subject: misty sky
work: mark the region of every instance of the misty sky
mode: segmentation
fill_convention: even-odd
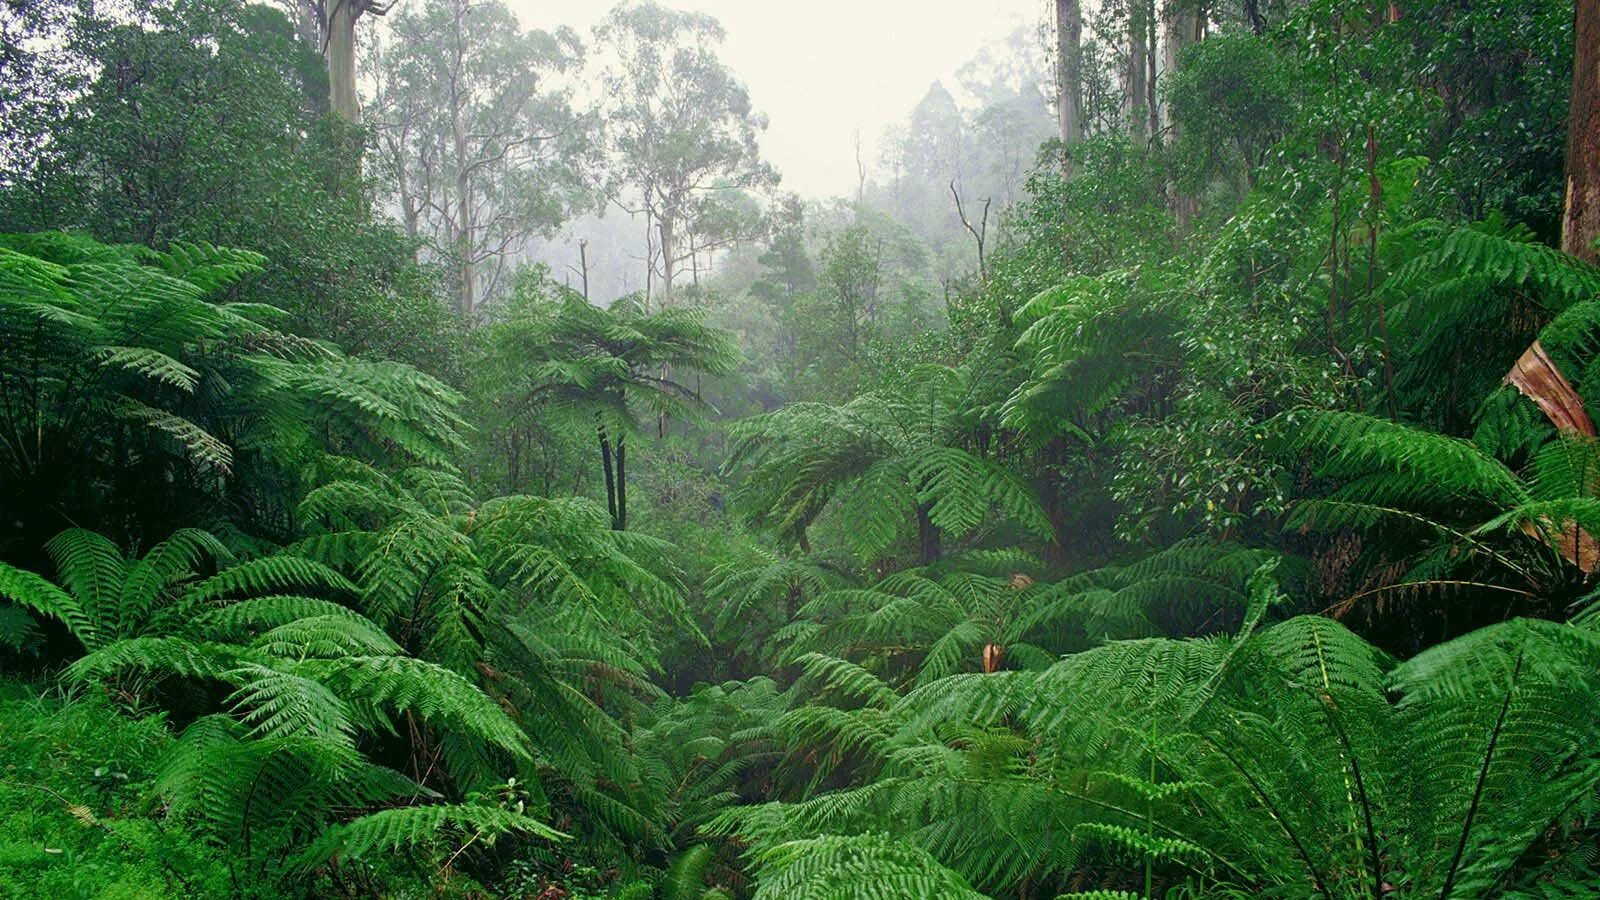
[[[932,82],[949,75],[984,44],[1007,36],[1019,24],[1041,22],[1046,12],[1043,0],[665,0],[666,5],[708,13],[720,20],[728,34],[722,58],[748,84],[756,107],[767,114],[771,124],[762,141],[765,157],[782,171],[785,188],[812,197],[853,194],[857,180],[854,141],[859,127],[870,167],[876,162],[878,138],[889,125],[902,124]],[[526,27],[545,28],[568,25],[586,35],[616,0],[507,0]]]

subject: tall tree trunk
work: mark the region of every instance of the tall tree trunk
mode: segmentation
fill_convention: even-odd
[[[294,20],[297,35],[309,46],[322,48],[326,24],[324,17],[317,5],[309,0],[302,0],[296,5]]]
[[[1563,251],[1592,264],[1598,262],[1594,244],[1600,236],[1600,0],[1576,0],[1574,29],[1575,49],[1570,98],[1569,129],[1566,165],[1566,198],[1562,240]],[[1503,380],[1534,402],[1562,434],[1596,435],[1595,425],[1579,394],[1549,358],[1541,343],[1536,339]],[[1526,524],[1524,530],[1554,547],[1562,556],[1588,574],[1600,567],[1600,555],[1595,552],[1595,539],[1570,519],[1559,523],[1547,521]]]
[[[466,80],[465,45],[467,38],[465,31],[465,3],[455,5],[448,100],[452,143],[454,154],[456,240],[454,250],[458,270],[457,307],[463,319],[470,321],[476,304],[475,237],[469,129],[465,120],[468,89],[464,87]]]
[[[1161,121],[1160,106],[1157,95],[1159,55],[1158,41],[1159,19],[1157,8],[1158,0],[1149,0],[1144,11],[1146,15],[1146,107],[1149,134],[1153,139],[1161,133]]]
[[[1576,0],[1574,29],[1575,49],[1570,95],[1569,131],[1566,164],[1566,195],[1562,242],[1563,251],[1592,264],[1598,262],[1594,244],[1600,237],[1600,0]],[[1561,431],[1595,435],[1593,420],[1568,380],[1552,365],[1539,342],[1535,341],[1504,380],[1535,402]]]
[[[359,124],[361,120],[356,81],[355,25],[362,11],[363,0],[327,0],[330,4],[326,29],[326,59],[329,77],[330,110],[351,124]]]
[[[661,217],[659,227],[662,257],[663,290],[660,309],[671,308],[673,297],[673,288],[675,272],[674,248],[675,240],[675,213],[669,212]]]
[[[1244,0],[1244,13],[1253,33],[1257,35],[1264,34],[1266,22],[1260,10],[1259,0]]]
[[[1162,79],[1169,79],[1179,69],[1179,58],[1184,48],[1202,39],[1204,22],[1192,0],[1167,0],[1163,18]],[[1170,110],[1170,105],[1164,105],[1161,109],[1161,124],[1168,142],[1177,138],[1177,127]]]
[[[474,313],[477,288],[474,255],[474,231],[471,219],[470,184],[464,168],[457,180],[457,216],[460,223],[457,232],[456,254],[459,268],[458,307],[463,318],[470,321]]]
[[[1147,137],[1148,98],[1148,38],[1150,27],[1148,20],[1149,0],[1132,0],[1128,6],[1128,50],[1123,82],[1123,111],[1129,133],[1138,140]]]
[[[1589,263],[1600,262],[1594,247],[1595,240],[1600,237],[1600,0],[1577,0],[1575,14],[1575,59],[1570,95],[1570,111],[1566,166],[1566,199],[1563,235],[1563,250]]]
[[[1083,24],[1080,0],[1056,0],[1057,78],[1057,96],[1059,136],[1063,145],[1064,171],[1069,177],[1072,171],[1074,147],[1083,140],[1086,132],[1082,108],[1082,52],[1081,41]]]
[[[1192,0],[1166,0],[1163,18],[1163,63],[1161,76],[1163,80],[1172,78],[1179,68],[1179,59],[1184,48],[1199,41],[1203,37],[1204,20]],[[1196,210],[1195,198],[1181,191],[1174,182],[1167,185],[1168,206],[1181,232],[1186,229]],[[1175,143],[1179,136],[1179,128],[1168,103],[1161,107],[1161,127],[1164,141],[1169,144]]]

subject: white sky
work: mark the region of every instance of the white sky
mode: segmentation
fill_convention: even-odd
[[[878,140],[888,126],[903,123],[931,84],[948,76],[987,42],[1004,38],[1020,24],[1035,24],[1046,16],[1045,0],[662,0],[667,5],[715,15],[728,33],[721,57],[748,86],[755,104],[770,120],[761,143],[767,159],[783,173],[783,188],[811,197],[852,195],[856,187],[855,137],[859,128],[868,167],[876,166]],[[614,0],[506,0],[527,28],[573,27],[587,39],[593,25],[614,5]]]

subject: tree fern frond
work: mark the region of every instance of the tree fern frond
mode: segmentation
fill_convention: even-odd
[[[482,804],[447,805],[404,807],[379,811],[330,828],[295,858],[294,865],[302,869],[310,869],[334,859],[363,860],[375,855],[415,849],[446,839],[466,847],[481,841],[491,845],[496,837],[509,833],[519,833],[554,841],[564,840],[567,836],[532,817],[499,807]]]
[[[826,835],[782,844],[758,854],[756,862],[760,878],[756,900],[803,897],[819,900],[888,900],[915,896],[929,900],[982,900],[985,896],[973,890],[961,877],[915,846],[880,835]]]

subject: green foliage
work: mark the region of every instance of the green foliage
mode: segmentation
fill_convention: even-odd
[[[671,418],[696,418],[705,412],[697,378],[691,387],[689,373],[727,374],[739,363],[739,350],[729,333],[708,324],[703,311],[677,307],[650,313],[640,297],[618,299],[609,310],[594,306],[572,291],[556,287],[540,274],[523,279],[497,320],[487,327],[481,371],[486,377],[491,440],[509,442],[514,456],[507,480],[520,489],[522,478],[517,470],[524,450],[546,433],[547,423],[559,423],[567,434],[598,435],[608,512],[617,531],[627,528],[627,450],[646,430],[647,421],[662,430]]]
[[[1421,891],[1480,895],[1502,884],[1534,848],[1545,846],[1570,815],[1579,821],[1600,775],[1592,749],[1592,716],[1562,700],[1564,692],[1595,690],[1589,662],[1600,649],[1591,633],[1566,626],[1520,620],[1483,630],[1399,664],[1326,618],[1301,618],[1229,641],[1118,643],[1067,658],[1045,671],[945,679],[914,692],[890,706],[899,726],[874,730],[882,771],[860,787],[792,805],[777,804],[730,813],[717,825],[754,841],[759,859],[777,859],[840,892],[856,888],[838,854],[886,828],[909,853],[927,853],[973,883],[1006,893],[1022,879],[1060,883],[1088,858],[1150,860],[1160,869],[1324,896],[1361,896],[1399,878]],[[862,837],[802,838],[813,831]]]
[[[0,467],[0,488],[19,499],[22,516],[9,524],[3,539],[9,553],[34,528],[58,529],[66,520],[152,542],[184,524],[215,519],[235,500],[255,488],[294,482],[299,465],[331,451],[442,465],[461,444],[453,390],[401,363],[360,361],[273,327],[278,311],[258,304],[233,302],[226,297],[228,286],[260,269],[260,256],[202,245],[178,245],[166,254],[54,233],[0,239],[0,335],[8,349],[0,374],[7,401],[0,409],[4,454]],[[268,504],[249,525],[270,529],[281,526]]]
[[[1350,576],[1366,583],[1347,604],[1388,595],[1400,597],[1440,592],[1470,600],[1474,595],[1510,599],[1533,611],[1560,609],[1577,598],[1592,549],[1580,535],[1600,526],[1593,486],[1596,447],[1592,439],[1573,437],[1549,441],[1517,472],[1472,443],[1359,414],[1301,411],[1290,414],[1286,452],[1311,456],[1317,474],[1336,486],[1322,496],[1307,496],[1286,520],[1287,527],[1309,531],[1365,533],[1383,555],[1369,554]],[[1406,565],[1403,578],[1363,572],[1365,568],[1390,565],[1394,560]]]
[[[1600,399],[1600,275],[1558,251],[1571,0],[1086,3],[1079,76],[1085,135],[1047,144],[1023,184],[1056,84],[1026,27],[928,92],[848,203],[772,197],[751,96],[717,56],[724,33],[710,17],[627,1],[601,22],[603,97],[568,90],[584,48],[572,31],[522,33],[504,7],[437,3],[394,13],[405,46],[363,35],[369,130],[326,116],[328,22],[200,0],[103,10],[49,0],[0,11],[0,219],[36,233],[0,236],[0,667],[30,680],[0,693],[0,893],[24,896],[474,896],[732,900],[798,897],[1196,898],[1575,897],[1595,894],[1600,776],[1596,441],[1557,430],[1505,375],[1535,338],[1587,408]],[[591,187],[646,221],[637,267],[611,239],[635,225],[571,218]],[[579,237],[581,295],[536,261],[560,256],[530,234]]]
[[[764,877],[756,898],[809,897],[848,900],[873,900],[913,896],[939,900],[980,900],[985,896],[972,890],[959,875],[941,866],[925,852],[880,836],[839,836],[830,835],[778,845],[763,854],[758,863]]]
[[[478,503],[460,479],[434,470],[410,469],[390,475],[347,465],[346,477],[315,489],[300,506],[310,532],[297,548],[347,573],[359,584],[361,607],[400,647],[449,669],[444,683],[476,684],[516,715],[515,734],[532,742],[531,788],[577,820],[563,829],[582,829],[591,841],[651,842],[661,839],[657,798],[645,790],[623,721],[660,693],[648,677],[659,669],[659,645],[652,633],[665,624],[696,635],[661,541],[612,529],[605,511],[589,500],[510,496]],[[497,771],[472,748],[448,760],[467,783],[481,783]],[[461,737],[459,725],[448,722],[436,737],[447,747]],[[341,669],[339,677],[366,683],[365,668]]]
[[[1026,485],[997,462],[953,444],[953,426],[967,396],[967,381],[956,371],[930,368],[915,387],[864,394],[843,405],[795,404],[734,426],[729,468],[748,467],[741,501],[757,523],[803,545],[807,529],[833,504],[848,523],[847,546],[863,558],[885,554],[915,534],[924,563],[938,559],[941,537],[963,538],[990,522],[992,512],[1020,526],[1037,540],[1053,539],[1051,525]]]
[[[565,837],[542,823],[522,814],[483,804],[399,808],[380,811],[332,828],[299,855],[298,862],[306,866],[318,865],[332,858],[359,860],[379,852],[389,853],[443,840],[450,834],[447,842],[464,849],[479,841],[492,846],[496,837],[511,832],[534,834],[551,840]]]
[[[43,696],[31,685],[0,682],[0,740],[7,748],[6,765],[0,773],[0,800],[7,813],[0,821],[0,889],[9,897],[28,898],[103,897],[140,898],[179,895],[201,898],[236,896],[225,856],[184,829],[170,827],[145,801],[160,759],[173,742],[161,717],[133,719],[118,714],[109,704],[95,696],[67,699],[48,693]],[[265,887],[250,896],[273,897]]]
[[[163,698],[162,679],[177,678],[232,687],[220,713],[203,716],[188,726],[178,744],[163,757],[153,786],[178,816],[215,844],[240,853],[229,871],[283,876],[275,849],[294,850],[337,821],[342,810],[433,793],[424,785],[368,760],[357,739],[398,735],[400,723],[440,730],[514,759],[528,757],[526,736],[504,710],[464,677],[444,667],[400,655],[400,648],[376,624],[345,608],[316,598],[263,593],[297,587],[349,595],[356,586],[321,564],[286,556],[265,557],[203,578],[195,570],[227,552],[205,532],[179,532],[138,559],[128,560],[103,536],[71,529],[49,542],[60,587],[36,575],[6,565],[3,577],[7,598],[62,622],[89,652],[65,670],[70,682],[115,684],[121,696]],[[530,831],[527,823],[487,819],[494,828]],[[453,755],[443,762],[453,772],[470,768]],[[357,829],[349,839],[361,847],[367,832]],[[533,832],[549,838],[556,834],[542,826]]]
[[[448,306],[436,297],[437,276],[416,261],[417,243],[372,209],[357,181],[360,138],[326,117],[328,72],[316,43],[300,39],[290,11],[265,5],[183,0],[140,6],[124,15],[106,9],[74,10],[49,38],[59,55],[57,76],[22,92],[29,102],[54,105],[56,114],[36,121],[24,140],[40,141],[40,153],[7,159],[0,217],[13,230],[85,232],[106,243],[130,242],[166,250],[197,242],[253,248],[266,256],[263,272],[235,290],[233,298],[282,308],[295,334],[333,340],[354,355],[401,359],[441,374],[452,366],[437,350],[457,342]],[[410,338],[423,332],[435,336],[425,347]]]

